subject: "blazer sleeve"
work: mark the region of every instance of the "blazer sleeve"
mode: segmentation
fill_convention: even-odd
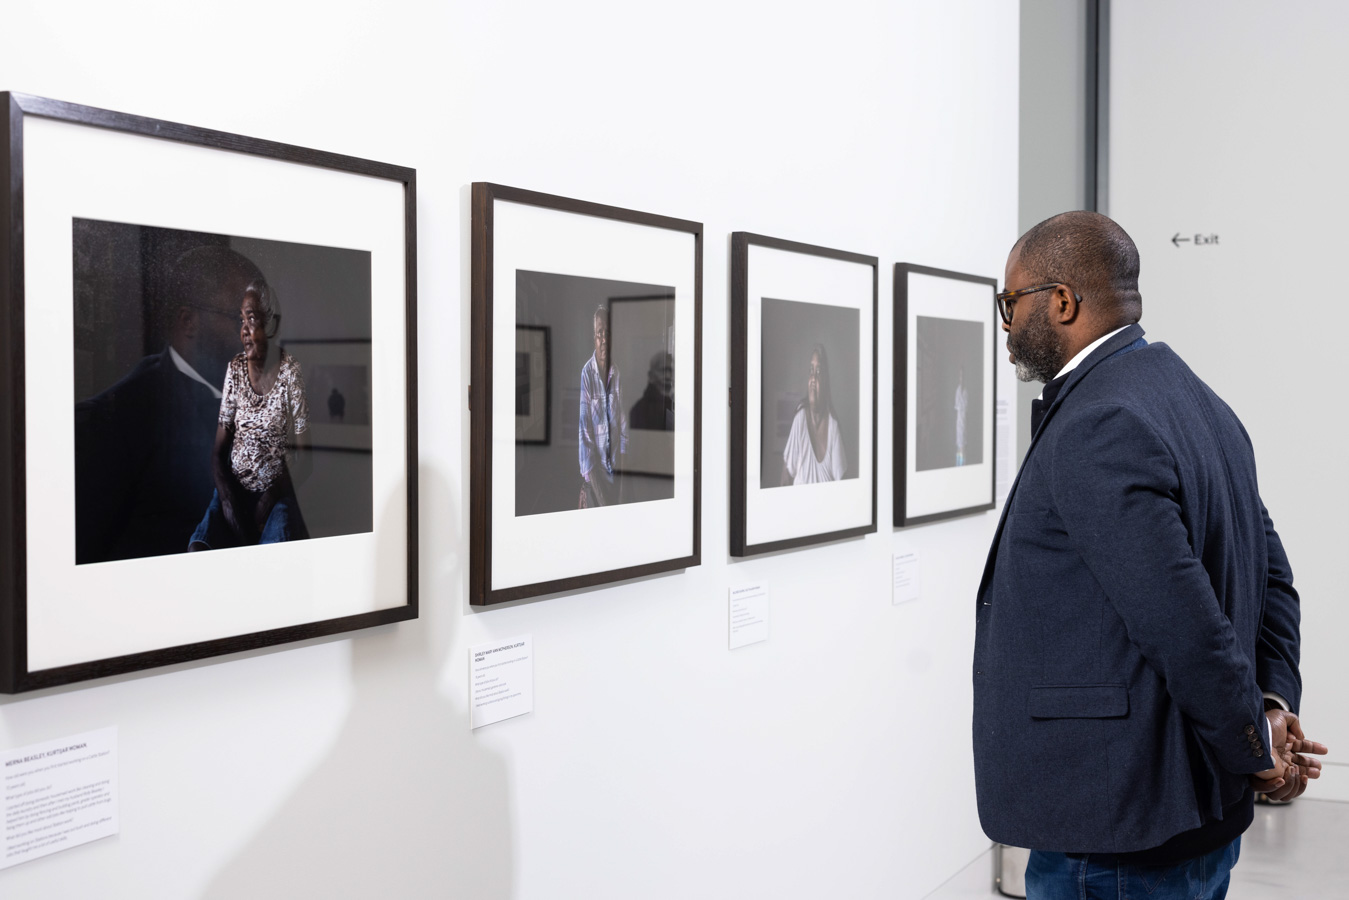
[[[1224,768],[1242,775],[1274,767],[1265,739],[1263,698],[1250,657],[1241,648],[1234,628],[1222,610],[1205,569],[1191,547],[1182,516],[1179,475],[1171,452],[1147,422],[1131,411],[1112,404],[1094,404],[1073,412],[1070,420],[1058,424],[1050,458],[1049,479],[1054,503],[1072,542],[1122,620],[1130,639],[1148,662],[1162,674],[1171,697]],[[1260,734],[1261,756],[1254,755],[1250,734]]]
[[[1293,712],[1299,712],[1302,683],[1299,669],[1300,647],[1300,603],[1298,594],[1293,585],[1293,576],[1282,543],[1263,504],[1262,511],[1268,555],[1265,601],[1256,653],[1257,681],[1263,690],[1277,693],[1288,702]]]
[[[1302,682],[1300,671],[1300,598],[1293,585],[1293,574],[1280,538],[1275,529],[1267,510],[1262,503],[1261,508],[1267,552],[1267,570],[1264,603],[1262,609],[1261,627],[1256,650],[1257,681],[1263,691],[1279,695],[1294,713],[1299,713]],[[1248,447],[1254,452],[1254,446],[1249,434],[1229,406],[1228,411],[1237,425]]]

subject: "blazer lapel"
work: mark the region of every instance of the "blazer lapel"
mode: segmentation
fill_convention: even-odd
[[[1144,329],[1136,323],[1125,328],[1098,347],[1069,374],[1058,395],[1047,411],[1044,418],[1032,439],[1032,443],[1027,453],[1028,457],[1050,420],[1076,385],[1093,369],[1103,361],[1134,342],[1144,335]]]
[[[997,550],[1015,492],[1027,463],[1048,423],[1073,388],[1098,364],[1144,335],[1144,329],[1136,323],[1125,328],[1098,347],[1071,372],[1048,410],[1035,434],[1005,500],[988,554],[976,598],[980,603],[991,579]]]

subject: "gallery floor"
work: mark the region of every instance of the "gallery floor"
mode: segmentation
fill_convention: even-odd
[[[1349,832],[1349,803],[1303,799],[1282,807],[1257,805],[1255,820],[1243,838],[1239,864],[1235,868],[1229,893],[1230,900],[1292,900],[1296,898],[1325,898],[1349,896],[1349,854],[1345,854],[1345,839]],[[1000,896],[991,885],[992,852],[983,854],[924,900],[983,900]]]

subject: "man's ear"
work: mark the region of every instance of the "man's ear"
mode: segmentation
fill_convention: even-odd
[[[1055,289],[1052,295],[1052,312],[1057,322],[1062,325],[1070,325],[1078,318],[1081,306],[1071,289],[1065,285],[1060,284]]]
[[[196,311],[186,306],[179,306],[175,314],[174,321],[174,331],[183,335],[188,338],[195,338],[197,334],[198,317]]]

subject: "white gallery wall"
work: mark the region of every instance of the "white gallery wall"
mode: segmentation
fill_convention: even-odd
[[[891,269],[902,260],[1001,278],[1006,251],[1017,235],[1017,4],[1004,2],[846,2],[802,8],[768,2],[424,4],[238,2],[208,9],[180,3],[10,0],[4,11],[0,87],[414,167],[418,172],[421,619],[367,633],[0,700],[0,749],[117,725],[120,742],[121,835],[0,872],[1,897],[449,897],[453,898],[922,897],[988,848],[975,814],[969,727],[974,596],[996,512],[898,532],[891,530]],[[468,605],[468,184],[480,179],[704,222],[702,566],[616,586],[482,611]],[[728,558],[728,248],[732,230],[748,230],[880,257],[879,531],[865,538],[739,562]],[[535,712],[473,732],[468,728],[468,646],[532,633],[536,659]],[[772,592],[769,641],[727,651],[727,589],[763,581]],[[891,605],[891,553],[921,554],[921,599]],[[1331,464],[1321,477],[1344,485]]]
[[[1255,446],[1263,499],[1284,542],[1302,598],[1304,722],[1308,734],[1331,745],[1324,776],[1308,795],[1349,801],[1349,659],[1342,646],[1349,623],[1344,559],[1349,537],[1349,471],[1344,464],[1346,441],[1343,264],[1349,184],[1342,151],[1349,134],[1349,63],[1341,50],[1349,25],[1349,7],[1334,0],[1285,4],[1224,0],[1134,0],[1112,4],[1108,211],[1131,233],[1140,249],[1144,318],[1149,339],[1167,342],[1228,402],[1243,421]]]

